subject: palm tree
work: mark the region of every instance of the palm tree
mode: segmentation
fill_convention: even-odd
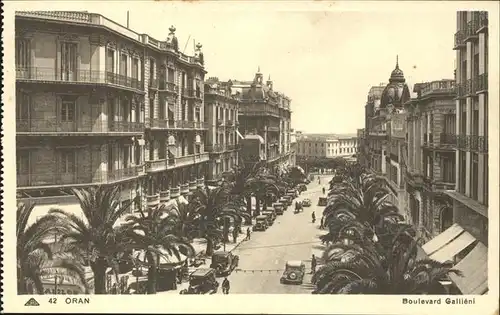
[[[134,248],[144,251],[146,259],[148,263],[148,281],[147,294],[155,294],[157,286],[157,273],[159,266],[161,257],[175,256],[179,261],[181,260],[180,253],[182,248],[189,258],[194,256],[194,249],[187,239],[174,234],[178,231],[177,226],[177,216],[169,215],[170,210],[163,205],[160,206],[147,208],[147,213],[144,213],[143,209],[139,208],[140,216],[128,216],[126,226],[128,229],[127,237],[129,237]]]
[[[106,294],[106,272],[107,268],[111,268],[117,275],[119,272],[119,263],[121,258],[130,246],[125,240],[124,234],[125,230],[123,227],[115,226],[119,218],[123,216],[129,209],[133,201],[128,201],[124,203],[120,204],[119,199],[119,187],[94,186],[94,187],[79,189],[72,189],[73,194],[77,197],[84,216],[84,219],[60,209],[52,209],[48,213],[59,215],[64,225],[68,229],[61,239],[61,241],[67,242],[68,250],[76,256],[80,255],[83,259],[91,268],[94,275],[94,286],[95,294]]]
[[[223,239],[228,235],[229,229],[228,221],[232,219],[234,225],[241,224],[243,216],[240,207],[232,203],[228,202],[228,191],[226,187],[217,187],[212,190],[207,187],[194,192],[192,200],[189,205],[192,211],[193,225],[197,228],[199,235],[207,241],[206,254],[212,256],[215,243]],[[222,223],[223,231],[219,228]]]
[[[342,256],[350,250],[346,258],[329,262],[318,270],[312,280],[316,287],[315,293],[324,294],[445,294],[445,290],[439,282],[452,273],[459,275],[463,274],[459,270],[453,269],[453,265],[450,261],[443,263],[429,259],[416,260],[417,243],[415,240],[406,248],[396,247],[393,252],[388,258],[388,268],[384,268],[382,261],[379,256],[363,250],[363,248],[348,248],[338,255]]]
[[[16,222],[16,232],[17,242],[16,247],[17,269],[17,288],[18,294],[29,294],[28,286],[34,286],[38,294],[44,294],[42,280],[51,270],[47,269],[48,263],[54,258],[52,247],[45,242],[66,230],[59,224],[58,218],[51,215],[45,215],[32,224],[28,226],[28,220],[33,211],[35,204],[27,205],[21,203],[17,205]],[[59,268],[65,269],[66,263],[59,262],[50,262]],[[67,265],[69,270],[72,266]]]

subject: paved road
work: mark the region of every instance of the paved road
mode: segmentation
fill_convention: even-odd
[[[318,198],[322,195],[321,187],[325,187],[332,176],[323,176],[319,185],[316,180],[308,186],[308,190],[300,195],[296,200],[307,198],[312,199],[312,206],[305,209],[303,213],[293,214],[293,207],[289,207],[283,216],[279,216],[273,225],[265,232],[255,231],[252,235],[251,240],[244,242],[233,252],[241,257],[238,269],[246,270],[246,272],[235,270],[228,278],[232,284],[230,294],[254,294],[258,293],[267,294],[306,294],[311,292],[313,288],[310,282],[310,261],[312,254],[321,255],[322,247],[318,239],[318,235],[324,234],[324,231],[319,230],[319,221],[324,207],[317,207]],[[280,278],[287,260],[303,260],[306,264],[307,274],[302,285],[288,285],[280,284]],[[311,214],[313,210],[316,214],[317,220],[314,225],[311,221]],[[252,274],[251,270],[255,270]],[[270,272],[266,270],[274,270]]]

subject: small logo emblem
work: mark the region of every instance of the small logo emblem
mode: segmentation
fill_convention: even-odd
[[[25,304],[25,306],[40,306],[40,305],[34,298],[30,298]]]

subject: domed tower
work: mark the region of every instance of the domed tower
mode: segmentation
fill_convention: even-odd
[[[394,68],[389,79],[389,84],[385,88],[382,93],[380,107],[380,109],[384,109],[389,106],[393,108],[401,108],[405,102],[410,99],[410,94],[409,89],[406,83],[403,71],[399,68],[398,57],[397,57],[395,70]]]

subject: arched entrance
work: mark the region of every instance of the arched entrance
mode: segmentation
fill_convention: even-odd
[[[441,210],[440,221],[440,226],[441,232],[444,231],[450,227],[453,223],[453,208],[448,205],[444,206],[443,206]]]

